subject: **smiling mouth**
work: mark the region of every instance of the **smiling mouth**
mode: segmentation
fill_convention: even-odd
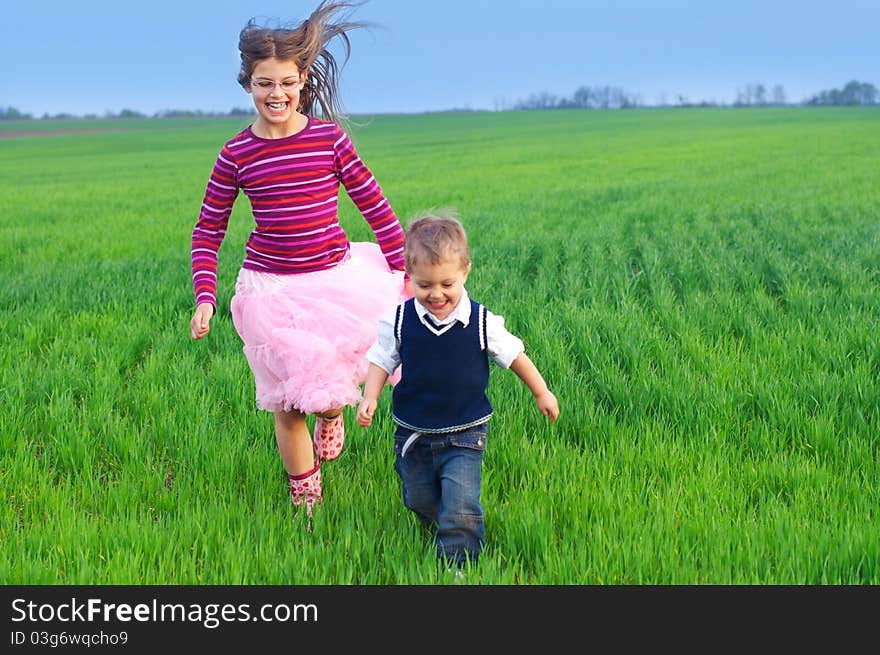
[[[273,103],[265,103],[270,109],[278,111],[287,108],[288,104],[287,102],[277,102]]]

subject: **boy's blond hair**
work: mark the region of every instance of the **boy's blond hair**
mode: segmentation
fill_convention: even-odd
[[[432,210],[416,216],[407,224],[404,253],[406,270],[410,273],[414,265],[426,262],[437,264],[446,259],[458,258],[463,269],[468,269],[471,262],[466,232],[452,209]]]

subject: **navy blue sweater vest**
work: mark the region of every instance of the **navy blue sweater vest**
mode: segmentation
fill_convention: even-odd
[[[471,317],[467,326],[457,321],[450,326],[442,326],[432,330],[419,320],[413,298],[398,306],[395,323],[401,361],[401,378],[392,393],[392,417],[397,424],[415,431],[427,433],[440,433],[456,431],[484,423],[492,416],[493,410],[486,393],[489,379],[489,363],[486,347],[486,323],[485,308],[471,299]]]

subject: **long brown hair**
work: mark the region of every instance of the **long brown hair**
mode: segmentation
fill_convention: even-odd
[[[368,23],[347,21],[349,14],[362,3],[322,1],[307,19],[291,27],[272,28],[258,25],[252,18],[240,32],[239,47],[241,59],[241,68],[238,75],[238,81],[246,90],[250,90],[251,76],[256,65],[261,60],[271,58],[294,62],[300,73],[308,71],[308,78],[300,93],[299,111],[342,124],[347,119],[339,97],[339,73],[350,57],[350,44],[347,32],[355,28],[368,27]],[[327,46],[337,37],[342,46],[345,57],[340,66]],[[340,18],[334,22],[336,15]]]

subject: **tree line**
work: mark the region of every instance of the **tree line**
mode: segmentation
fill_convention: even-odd
[[[834,89],[823,91],[809,99],[805,104],[814,105],[851,106],[864,105],[875,105],[880,104],[880,92],[873,84],[850,81],[841,89]]]
[[[518,101],[511,107],[518,110],[539,109],[617,109],[638,107],[641,103],[640,97],[632,94],[619,87],[607,86],[583,86],[577,89],[571,97],[567,98],[545,93],[533,94],[526,99]]]
[[[497,100],[495,110],[598,109],[622,109],[646,106],[639,95],[630,93],[618,86],[581,86],[568,98],[544,92],[533,94],[508,106]],[[852,80],[839,89],[824,90],[798,104],[809,106],[861,106],[880,105],[880,92],[873,84]],[[151,116],[129,109],[124,109],[117,113],[107,112],[103,116],[93,115],[78,116],[64,113],[52,115],[44,114],[41,120],[119,118],[184,118],[197,117],[248,116],[256,114],[254,108],[234,108],[227,112],[209,112],[185,110],[164,110]],[[782,106],[789,105],[783,86],[776,84],[771,89],[760,83],[748,85],[738,91],[732,106],[739,107]],[[653,106],[691,107],[704,107],[723,106],[717,102],[704,100],[693,102],[678,94],[672,103],[662,99]],[[30,114],[24,113],[13,107],[0,107],[0,120],[25,120],[35,118]]]
[[[852,80],[841,89],[825,90],[799,103],[789,103],[783,86],[778,84],[770,87],[760,83],[748,85],[738,90],[732,107],[785,106],[791,104],[800,104],[808,106],[837,106],[880,105],[880,91],[872,84]],[[500,106],[496,101],[496,109],[532,110],[547,109],[621,109],[645,106],[640,96],[614,86],[585,86],[578,88],[571,97],[561,97],[547,93],[537,93],[516,102],[510,107]],[[671,103],[664,97],[652,106],[680,107],[703,107],[722,106],[722,104],[711,100],[692,101],[678,94]]]
[[[39,120],[91,119],[159,118],[184,118],[207,117],[231,117],[256,115],[255,108],[234,108],[227,112],[208,112],[196,110],[168,109],[150,115],[130,109],[123,109],[118,112],[107,112],[102,115],[93,114],[77,115],[68,113],[44,114]],[[24,113],[13,107],[0,107],[0,120],[24,120],[35,119],[32,114]]]

